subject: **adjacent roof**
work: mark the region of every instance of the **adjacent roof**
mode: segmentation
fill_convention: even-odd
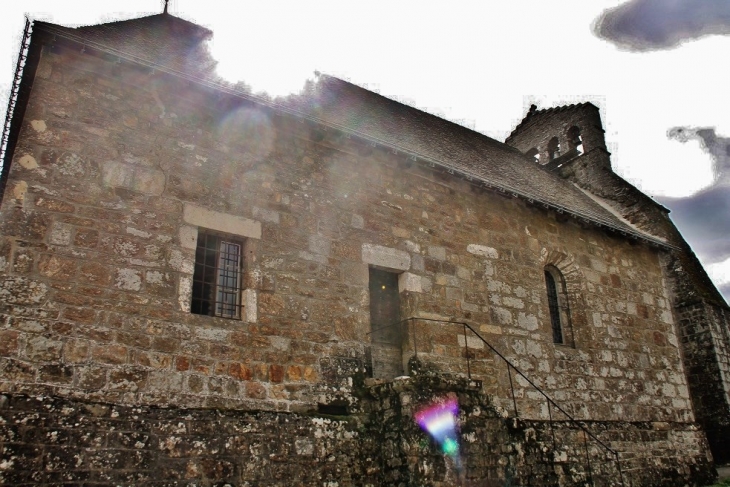
[[[154,66],[171,74],[185,76],[234,95],[241,96],[278,110],[313,121],[397,150],[414,159],[429,163],[482,184],[632,236],[664,246],[666,242],[637,229],[599,204],[569,182],[537,166],[515,149],[485,135],[403,104],[332,76],[321,76],[313,89],[279,104],[244,93],[235,93],[218,79],[214,72],[215,63],[210,56],[203,41],[212,36],[209,30],[168,14],[164,13],[142,18],[74,29],[38,22],[40,29],[146,65]]]

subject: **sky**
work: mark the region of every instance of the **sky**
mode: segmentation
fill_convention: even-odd
[[[671,215],[726,298],[730,301],[730,95],[728,88],[730,41],[730,0],[512,0],[508,2],[393,0],[344,1],[340,0],[253,1],[239,0],[170,0],[169,13],[209,28],[215,33],[210,47],[218,63],[219,74],[233,82],[243,80],[257,92],[281,95],[299,91],[315,71],[334,75],[476,130],[503,141],[534,103],[540,108],[588,100],[599,107],[615,172],[672,210]],[[26,0],[5,3],[0,16],[0,104],[6,105],[26,16],[69,26],[87,25],[162,12],[161,0]]]

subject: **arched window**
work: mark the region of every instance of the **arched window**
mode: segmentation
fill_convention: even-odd
[[[568,131],[568,139],[571,147],[577,150],[579,154],[583,154],[584,150],[583,149],[583,144],[580,129],[576,126],[572,126]]]
[[[548,156],[551,161],[560,156],[560,143],[557,137],[553,137],[548,144]]]
[[[526,152],[526,156],[530,158],[534,159],[534,161],[538,163],[540,162],[538,149],[536,148],[532,148]]]
[[[562,274],[555,266],[546,266],[544,271],[549,309],[552,330],[553,342],[559,344],[565,344],[569,343],[570,323],[570,317],[565,282]]]

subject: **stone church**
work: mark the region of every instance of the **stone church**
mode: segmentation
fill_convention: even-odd
[[[334,77],[320,75],[299,94],[271,101],[218,79],[206,47],[211,31],[165,13],[131,20],[73,29],[38,21],[26,26],[2,140],[0,195],[0,481],[3,485],[300,486],[675,486],[711,484],[717,465],[730,461],[730,310],[661,206],[612,172],[598,108],[589,103],[543,109],[533,106],[504,143]]]

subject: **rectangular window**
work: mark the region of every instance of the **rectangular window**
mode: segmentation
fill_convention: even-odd
[[[241,298],[243,251],[243,242],[232,238],[200,230],[198,236],[196,251],[191,308],[191,313],[214,316],[232,319],[241,319]]]

